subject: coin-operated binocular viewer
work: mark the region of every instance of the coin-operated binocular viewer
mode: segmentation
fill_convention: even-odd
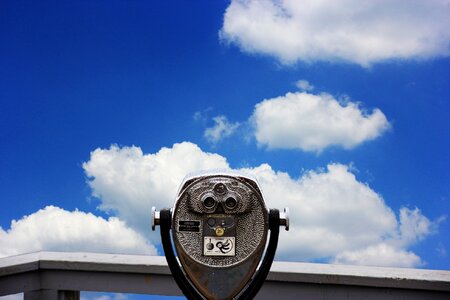
[[[219,172],[188,176],[181,185],[173,208],[157,211],[152,207],[152,229],[155,230],[156,224],[160,226],[162,244],[169,267],[178,285],[188,299],[252,299],[261,287],[270,269],[277,247],[280,225],[289,230],[289,217],[287,208],[281,213],[276,209],[267,209],[259,186],[255,179],[239,173]],[[178,261],[172,248],[171,230],[174,245],[178,256]]]

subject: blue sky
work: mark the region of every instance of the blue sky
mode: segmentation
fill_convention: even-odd
[[[2,256],[42,250],[80,251],[161,254],[157,233],[150,233],[148,218],[152,204],[160,208],[172,206],[177,186],[189,171],[218,167],[238,169],[257,175],[270,207],[291,207],[293,230],[282,234],[277,259],[287,260],[449,269],[450,123],[450,29],[450,7],[447,1],[375,1],[357,5],[348,0],[340,6],[315,4],[310,1],[253,2],[229,1],[1,1],[0,6],[0,197],[2,201],[0,216]],[[85,241],[100,240],[94,246]]]

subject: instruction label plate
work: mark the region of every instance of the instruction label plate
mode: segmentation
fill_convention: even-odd
[[[235,256],[235,237],[223,237],[205,236],[204,241],[203,254],[206,256]]]
[[[178,226],[178,231],[184,231],[195,232],[199,232],[200,230],[200,225],[201,225],[200,221],[194,220],[180,220]]]

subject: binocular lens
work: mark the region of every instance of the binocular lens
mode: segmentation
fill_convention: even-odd
[[[225,204],[227,207],[231,209],[232,208],[236,207],[237,203],[236,199],[232,197],[230,197],[226,199]]]
[[[206,208],[211,208],[215,206],[216,202],[213,197],[208,197],[204,199],[203,203]]]

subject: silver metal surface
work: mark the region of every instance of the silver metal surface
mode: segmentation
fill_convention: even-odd
[[[159,225],[160,225],[160,212],[156,210],[157,209],[153,206],[151,210],[151,225],[152,231],[155,231],[156,226]]]
[[[288,231],[289,231],[290,221],[290,216],[289,209],[290,208],[286,207],[283,212],[280,212],[280,226],[285,226],[285,230]]]
[[[226,174],[203,174],[199,177],[187,177],[179,191],[173,211],[173,238],[180,262],[186,274],[199,291],[209,299],[230,299],[242,290],[254,273],[263,253],[267,238],[268,224],[268,213],[259,188],[256,182],[246,177],[230,176]]]

